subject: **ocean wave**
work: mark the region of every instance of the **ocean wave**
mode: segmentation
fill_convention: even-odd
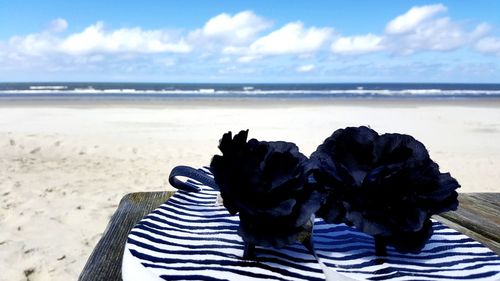
[[[57,86],[59,85],[53,86],[49,86],[43,85],[45,86],[30,86],[29,89],[32,90],[63,90],[69,88],[66,86]]]
[[[0,90],[0,94],[76,94],[132,94],[136,95],[145,94],[170,95],[194,95],[198,94],[202,95],[221,96],[225,95],[258,96],[271,95],[275,96],[312,95],[340,96],[344,95],[353,96],[417,96],[493,96],[500,96],[500,90],[447,89],[366,89],[359,87],[355,89],[314,90],[301,89],[301,90],[288,89],[266,90],[247,87],[243,90],[220,90],[209,88],[204,88],[188,90],[182,89],[162,89],[158,90],[148,89],[119,88],[113,89],[96,89],[91,87],[68,89],[67,86],[30,86],[29,89],[4,89]]]

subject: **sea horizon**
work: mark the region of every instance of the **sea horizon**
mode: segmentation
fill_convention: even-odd
[[[92,99],[96,98],[133,99],[149,98],[158,99],[181,98],[244,98],[252,98],[317,99],[328,98],[386,98],[447,99],[467,99],[500,98],[500,83],[395,83],[391,82],[383,83],[368,82],[360,83],[226,83],[206,83],[196,82],[192,83],[140,82],[0,82],[0,99],[34,99],[55,98],[68,99],[77,98]]]

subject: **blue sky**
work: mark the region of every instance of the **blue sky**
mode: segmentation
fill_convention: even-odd
[[[80,81],[181,82],[476,82],[499,83],[500,77],[500,1],[248,1],[79,1],[0,1],[0,81]]]

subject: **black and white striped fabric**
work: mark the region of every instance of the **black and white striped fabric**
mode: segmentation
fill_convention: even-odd
[[[130,232],[125,248],[122,270],[123,280],[258,280],[458,280],[500,280],[500,257],[488,249],[464,235],[434,221],[434,235],[420,254],[402,254],[389,247],[388,254],[382,262],[374,253],[373,239],[367,235],[344,225],[325,224],[320,218],[315,220],[313,240],[316,256],[310,253],[303,245],[298,243],[281,249],[257,247],[257,258],[251,262],[242,260],[244,245],[237,233],[238,217],[230,215],[223,206],[217,203],[218,191],[193,179],[185,178],[184,182],[191,186],[192,191],[179,190],[166,202],[138,223]],[[203,168],[204,173],[210,177],[209,171]]]

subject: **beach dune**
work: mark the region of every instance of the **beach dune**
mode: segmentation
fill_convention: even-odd
[[[156,102],[115,103],[91,102],[19,101],[1,102],[0,111],[0,264],[4,265],[0,280],[72,280],[76,279],[123,195],[130,192],[171,189],[166,178],[175,165],[207,166],[212,156],[218,152],[217,145],[222,134],[230,130],[250,129],[249,136],[263,140],[283,140],[295,142],[303,153],[308,155],[336,129],[348,126],[368,125],[380,133],[391,132],[410,134],[425,144],[431,156],[440,166],[442,172],[448,171],[463,185],[459,192],[500,192],[500,100],[449,101],[428,100],[312,100],[303,101],[235,99],[231,100],[180,100]]]

